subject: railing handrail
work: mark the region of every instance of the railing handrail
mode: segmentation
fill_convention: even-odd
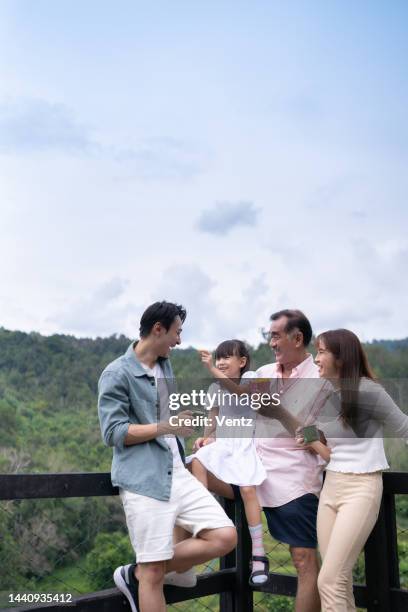
[[[408,494],[408,472],[383,472],[384,493],[379,518],[365,548],[366,585],[354,585],[357,606],[366,608],[370,612],[399,612],[408,609],[408,590],[400,589],[396,532],[395,494]],[[166,602],[173,603],[212,594],[220,593],[220,611],[225,612],[251,612],[253,591],[294,596],[296,592],[297,581],[295,577],[272,572],[269,583],[252,590],[248,585],[250,542],[244,511],[242,504],[224,500],[225,510],[234,519],[238,533],[238,545],[236,550],[221,560],[221,570],[200,577],[195,589],[181,589],[174,587],[166,587]],[[110,473],[104,472],[77,473],[33,474],[0,474],[0,500],[9,500],[109,496],[118,494],[118,488],[112,486]],[[74,608],[80,612],[113,612],[120,608],[126,610],[126,603],[116,589],[108,590],[77,597]],[[16,608],[20,612],[36,611],[59,612],[63,606],[45,605]]]
[[[111,476],[109,472],[69,472],[67,473],[34,473],[0,474],[0,500],[82,497],[118,495],[118,488],[111,485]],[[408,472],[383,472],[384,493],[394,494],[408,494]]]

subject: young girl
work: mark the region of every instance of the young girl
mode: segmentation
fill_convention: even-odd
[[[253,438],[255,425],[254,412],[241,398],[242,394],[232,394],[217,382],[212,384],[207,392],[209,397],[220,398],[210,413],[212,425],[204,430],[204,438],[199,438],[194,445],[198,449],[192,460],[192,473],[208,488],[209,476],[214,482],[214,478],[234,486],[238,486],[244,505],[252,542],[252,572],[250,578],[250,585],[265,583],[269,577],[269,563],[264,551],[263,542],[263,531],[261,519],[261,510],[256,494],[255,486],[262,483],[266,477],[266,472],[256,452]],[[216,378],[229,382],[233,389],[247,379],[256,378],[256,374],[249,371],[250,356],[244,342],[237,340],[230,340],[221,343],[215,351],[216,368],[213,364],[211,354],[206,351],[201,351],[202,362]],[[229,418],[242,418],[242,425],[216,427],[215,416]]]
[[[318,584],[323,612],[348,612],[356,609],[353,594],[352,569],[376,522],[382,497],[382,470],[388,468],[383,442],[383,429],[387,428],[392,437],[408,437],[408,418],[397,406],[381,385],[374,381],[365,353],[356,335],[345,328],[326,332],[317,337],[317,362],[320,376],[331,381],[334,391],[329,413],[320,426],[326,437],[330,450],[319,442],[313,442],[310,446],[328,461],[325,480],[319,502],[317,521],[318,542],[323,561],[318,580]]]

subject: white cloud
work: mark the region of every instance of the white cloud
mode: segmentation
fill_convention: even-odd
[[[175,138],[151,138],[137,139],[134,144],[122,142],[119,146],[98,141],[91,133],[88,127],[79,122],[74,111],[66,105],[42,99],[24,98],[14,98],[0,103],[0,154],[32,156],[39,153],[58,154],[65,156],[88,155],[100,160],[112,160],[124,167],[121,171],[128,172],[128,178],[150,180],[150,181],[179,179],[183,180],[190,179],[202,173],[209,163],[210,155],[208,151],[196,144]]]
[[[217,283],[196,264],[174,265],[165,270],[154,296],[157,300],[162,299],[183,304],[187,310],[187,318],[184,326],[183,343],[207,343],[213,335],[213,327],[217,314],[217,306],[211,292]]]
[[[81,298],[73,301],[62,310],[49,317],[49,321],[65,332],[83,335],[108,335],[130,331],[129,319],[137,313],[137,308],[123,299],[128,285],[128,281],[120,278],[113,278],[95,289],[92,293]]]
[[[262,276],[246,279],[231,292],[225,285],[225,275],[213,277],[208,274],[198,265],[182,265],[172,266],[166,270],[153,296],[154,300],[165,299],[183,304],[187,309],[187,318],[184,325],[183,338],[183,344],[206,348],[213,348],[222,341],[236,337],[256,344],[261,341],[260,329],[266,324],[271,306],[271,288]]]
[[[252,202],[241,201],[239,202],[219,202],[211,209],[203,211],[200,216],[197,223],[197,227],[200,231],[221,236],[229,232],[234,228],[241,226],[248,226],[252,227],[256,225],[259,211]]]
[[[68,153],[88,152],[96,146],[92,141],[86,127],[77,122],[73,112],[63,104],[49,102],[42,99],[21,99],[0,103],[0,151],[5,153],[29,154],[34,152],[61,151]]]
[[[127,148],[116,148],[112,147],[111,151],[114,159],[122,164],[126,164],[129,169],[130,176],[151,180],[166,179],[190,179],[202,173],[208,164],[209,154],[199,147],[191,143],[171,138],[158,138],[154,139],[145,139],[139,142],[135,146]]]
[[[187,340],[212,345],[233,335],[256,342],[272,311],[286,307],[302,307],[316,328],[348,325],[367,338],[407,335],[408,321],[406,273],[407,241],[406,109],[408,92],[403,85],[406,68],[397,50],[407,43],[405,34],[388,15],[364,30],[367,14],[357,10],[354,30],[348,27],[347,56],[352,62],[344,62],[342,29],[332,24],[348,25],[348,10],[328,10],[318,23],[307,9],[294,21],[280,2],[264,14],[249,9],[231,22],[229,9],[217,10],[217,19],[163,6],[167,17],[158,24],[154,10],[139,11],[131,1],[124,12],[107,7],[94,20],[94,11],[69,2],[69,11],[48,0],[46,10],[36,11],[32,3],[14,3],[2,21],[0,137],[0,223],[1,325],[49,333],[71,331],[82,335],[119,332],[135,335],[140,314],[149,303],[164,298],[182,301],[189,311],[184,333]],[[289,23],[288,37],[279,36],[279,23]],[[328,47],[334,51],[328,62],[325,53]],[[242,37],[243,28],[257,36]],[[201,43],[212,37],[211,49]]]

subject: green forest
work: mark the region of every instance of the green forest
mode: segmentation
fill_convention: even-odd
[[[127,349],[131,340],[123,335],[92,339],[81,339],[65,335],[43,336],[39,334],[10,331],[0,328],[0,472],[7,473],[110,471],[111,450],[102,444],[97,415],[97,381],[104,367]],[[118,564],[130,562],[132,556],[119,499],[89,498],[85,499],[9,501],[0,503],[0,578],[1,604],[6,605],[6,593],[22,590],[84,593],[112,586],[112,569]],[[408,339],[395,341],[375,341],[365,345],[372,366],[380,379],[404,380],[408,371]],[[206,378],[207,374],[194,348],[174,349],[170,358],[177,378]],[[408,471],[407,446],[402,442],[386,445],[391,469]],[[271,350],[265,343],[251,350],[253,369],[273,360]],[[399,527],[408,528],[408,501],[400,496],[397,501]],[[408,578],[408,541],[404,534],[400,541],[401,573]],[[277,566],[288,572],[286,552],[276,544],[270,543]],[[400,398],[401,408],[406,408],[404,392]],[[281,607],[267,609],[287,609]]]

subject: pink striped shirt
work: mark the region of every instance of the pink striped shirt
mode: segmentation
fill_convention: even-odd
[[[263,507],[279,507],[310,492],[318,497],[322,484],[322,474],[325,463],[316,454],[300,449],[294,440],[278,421],[274,421],[258,415],[256,429],[256,448],[267,473],[267,479],[257,487],[258,500]],[[314,423],[322,408],[327,395],[324,380],[319,378],[318,369],[311,354],[306,359],[293,369],[288,379],[283,379],[279,363],[267,364],[257,370],[258,377],[276,379],[276,385],[281,395],[281,403],[305,424]],[[267,428],[268,437],[264,437]]]

